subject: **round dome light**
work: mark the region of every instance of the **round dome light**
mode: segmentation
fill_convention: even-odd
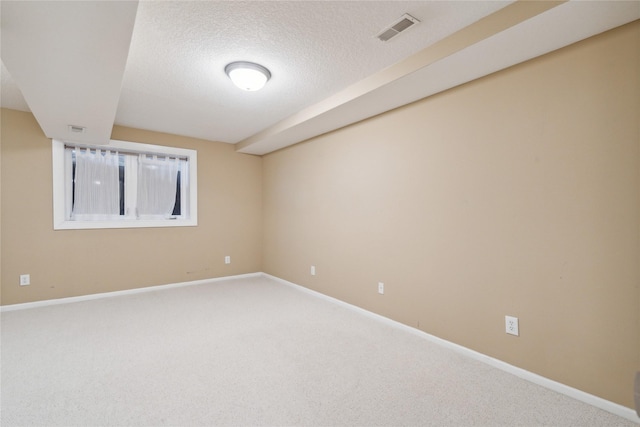
[[[225,68],[225,72],[234,84],[241,89],[248,91],[256,91],[262,88],[270,78],[271,74],[267,68],[255,63],[241,61],[228,64]]]

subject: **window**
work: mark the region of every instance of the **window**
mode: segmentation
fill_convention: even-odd
[[[54,229],[122,228],[141,227],[197,226],[197,151],[191,150],[112,140],[107,146],[93,146],[76,144],[53,140],[52,152],[53,158]]]

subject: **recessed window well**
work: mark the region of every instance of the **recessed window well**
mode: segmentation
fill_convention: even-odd
[[[249,62],[240,61],[228,64],[225,68],[225,72],[234,84],[241,89],[248,91],[256,91],[262,88],[271,77],[271,73],[268,69],[261,65]]]

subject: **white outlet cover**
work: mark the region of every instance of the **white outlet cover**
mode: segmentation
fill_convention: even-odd
[[[20,286],[23,286],[30,285],[30,275],[28,274],[22,274],[24,275],[20,275]]]
[[[317,275],[316,274],[316,270],[315,266],[311,266],[310,269],[310,274],[313,276]]]
[[[378,293],[380,294],[384,294],[384,283],[382,282],[378,282]]]
[[[506,333],[511,335],[518,336],[519,336],[519,322],[517,317],[507,316],[505,316],[505,327]]]
[[[231,262],[231,257],[229,256],[225,256],[225,264],[230,264]]]

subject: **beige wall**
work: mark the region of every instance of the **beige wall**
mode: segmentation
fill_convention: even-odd
[[[51,145],[30,113],[3,109],[1,134],[2,188],[2,255],[2,305],[120,290],[261,271],[262,212],[261,158],[236,153],[232,145],[120,127],[114,127],[112,138],[131,141],[196,149],[198,153],[198,184],[199,226],[192,227],[91,230],[53,230]],[[31,286],[19,287],[19,274],[31,274]],[[224,265],[224,255],[233,257],[230,265]]]
[[[436,96],[263,157],[264,224],[263,271],[354,304],[515,365],[632,408],[633,377],[640,364],[640,23],[634,23]],[[504,334],[504,315],[520,318],[520,338]],[[385,282],[385,295],[376,294],[378,281]],[[310,265],[317,266],[317,276],[309,276]]]

